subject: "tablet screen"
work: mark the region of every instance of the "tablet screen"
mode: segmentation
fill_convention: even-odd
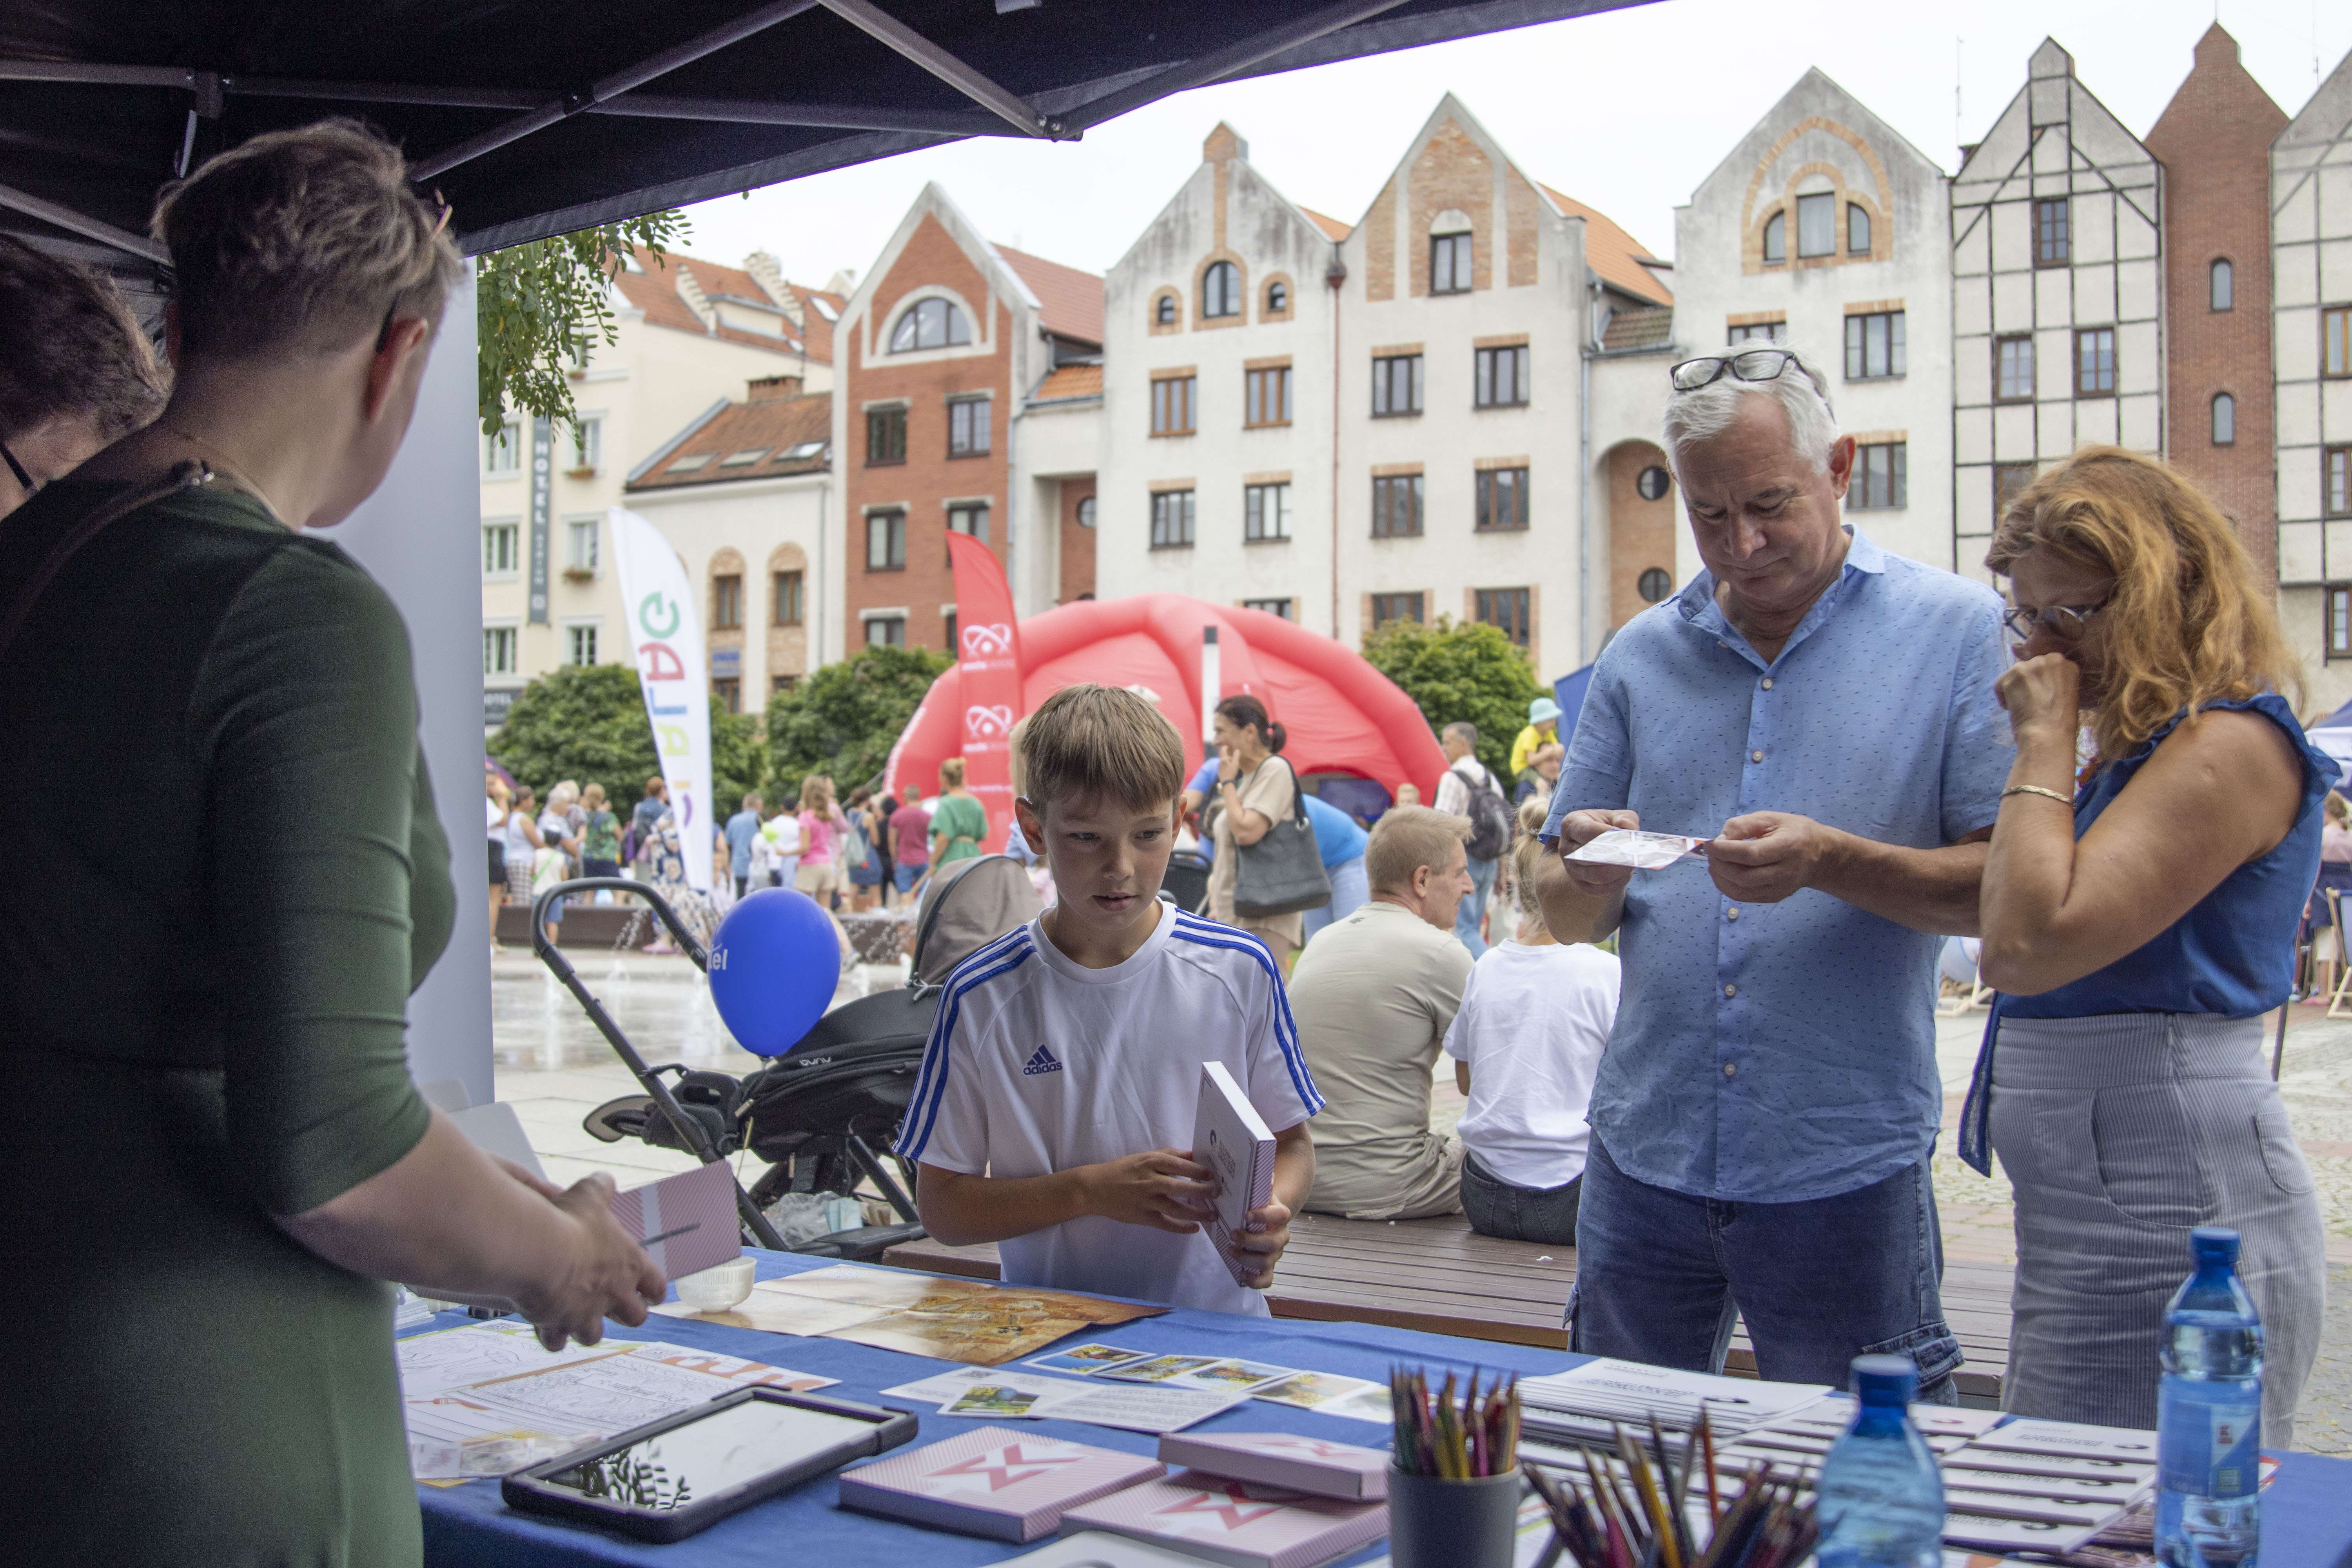
[[[872,1422],[756,1399],[732,1405],[546,1477],[544,1484],[616,1503],[667,1511],[712,1498],[722,1491],[861,1439],[876,1430]]]

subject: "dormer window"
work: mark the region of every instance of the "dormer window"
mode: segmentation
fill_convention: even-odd
[[[902,313],[891,336],[888,352],[894,353],[969,344],[971,341],[968,323],[962,311],[952,301],[932,297],[919,301]]]

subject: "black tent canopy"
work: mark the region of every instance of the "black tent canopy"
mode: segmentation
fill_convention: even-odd
[[[474,253],[974,135],[1068,139],[1132,109],[1190,88],[1611,9],[1642,0],[324,0],[309,5],[192,0],[0,0],[0,227],[133,271],[162,262],[143,226],[158,187],[196,159],[257,133],[342,112],[364,117],[403,142],[421,180],[450,202],[464,248]]]

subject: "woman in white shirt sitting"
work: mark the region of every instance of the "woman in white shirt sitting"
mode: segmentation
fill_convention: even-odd
[[[1444,1046],[1470,1104],[1456,1131],[1465,1150],[1460,1185],[1464,1207],[1475,1231],[1501,1237],[1573,1247],[1590,1131],[1586,1118],[1594,1079],[1620,1001],[1620,965],[1617,957],[1589,944],[1561,945],[1550,934],[1532,900],[1521,912],[1515,939],[1493,946],[1475,963]],[[1533,887],[1546,803],[1537,798],[1522,805],[1512,869],[1517,886]]]

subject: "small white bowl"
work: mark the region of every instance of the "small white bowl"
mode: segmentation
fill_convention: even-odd
[[[730,1310],[747,1300],[754,1285],[755,1261],[748,1257],[740,1257],[723,1264],[677,1279],[675,1282],[680,1301],[698,1312],[719,1312]]]

